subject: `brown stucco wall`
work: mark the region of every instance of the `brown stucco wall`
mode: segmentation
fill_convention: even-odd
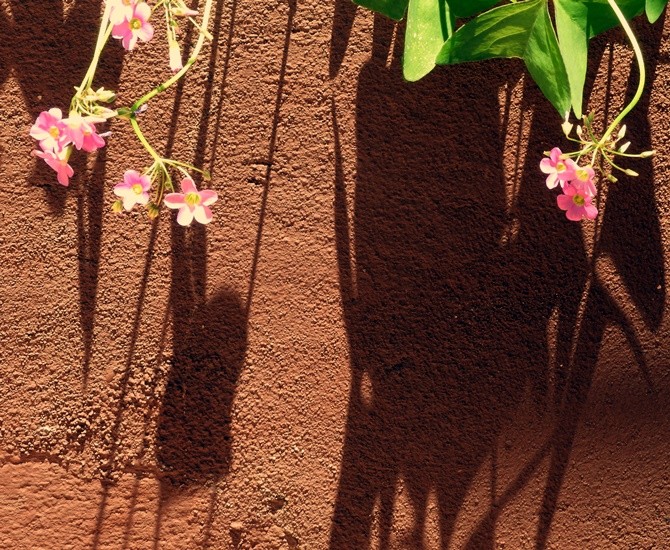
[[[149,161],[123,121],[114,122],[108,148],[74,163],[78,174],[67,191],[31,155],[30,123],[42,109],[65,105],[84,69],[94,40],[100,3],[74,0],[0,0],[0,383],[0,548],[13,549],[383,549],[666,548],[670,546],[670,396],[667,285],[670,195],[669,24],[636,22],[649,63],[650,89],[628,122],[634,149],[657,148],[655,159],[631,163],[641,177],[623,179],[601,196],[599,223],[578,225],[564,220],[537,167],[543,151],[562,143],[559,120],[515,61],[442,68],[415,85],[401,81],[400,42],[393,25],[343,0],[335,2],[219,0],[214,13],[214,41],[184,84],[153,101],[140,122],[160,150],[211,169],[219,199],[211,226],[181,229],[167,212],[153,225],[140,213],[118,216],[111,212],[112,188],[127,168],[141,168]],[[619,34],[597,42],[589,77],[590,99],[601,124],[631,95],[636,79]],[[167,66],[152,60],[166,49],[158,40],[126,56],[116,44],[106,52],[99,83],[119,91],[121,105],[167,77]]]

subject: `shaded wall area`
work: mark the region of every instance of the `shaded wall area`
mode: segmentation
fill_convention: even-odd
[[[517,105],[510,105],[512,88],[521,78],[522,66],[512,63],[485,63],[439,70],[412,86],[400,79],[403,26],[375,17],[373,53],[360,72],[356,102],[357,165],[351,209],[347,204],[347,186],[341,166],[336,108],[333,113],[338,170],[335,211],[342,299],[351,355],[352,378],[341,472],[329,548],[496,548],[496,523],[507,507],[541,471],[546,478],[536,501],[525,503],[534,530],[527,547],[546,548],[577,433],[590,392],[606,330],[615,325],[625,336],[650,403],[657,402],[658,394],[636,330],[624,309],[633,306],[644,322],[643,332],[649,334],[659,330],[665,303],[664,262],[651,162],[638,162],[640,179],[625,178],[600,200],[601,218],[582,235],[579,225],[557,218],[554,196],[540,185],[537,165],[544,149],[562,141],[559,129],[546,123],[557,116],[535,88],[526,82]],[[496,480],[496,455],[509,430],[527,429],[513,424],[520,408],[532,402],[531,420],[546,425],[537,450],[531,443],[516,449],[513,481]],[[456,520],[482,468],[490,468],[490,506],[469,534],[456,532]],[[597,42],[589,86],[594,86],[599,58],[605,63],[604,99],[594,90],[601,125],[612,117],[613,45]],[[336,9],[331,54],[331,74],[337,71],[355,13],[344,1]],[[595,266],[602,260],[612,262],[634,303],[625,303]],[[651,143],[648,99],[631,119],[639,143]],[[647,28],[650,72],[657,68],[662,28]],[[411,518],[398,536],[398,495],[404,492]],[[514,152],[504,150],[513,110],[519,118]],[[433,508],[439,534],[430,536],[426,515]],[[631,98],[635,84],[632,79],[626,97]],[[498,109],[500,90],[507,91]]]

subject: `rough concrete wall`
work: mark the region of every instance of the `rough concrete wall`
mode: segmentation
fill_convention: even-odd
[[[667,25],[637,23],[647,55],[652,87],[628,122],[635,148],[657,148],[659,156],[631,164],[642,176],[623,180],[601,195],[599,223],[578,225],[565,220],[537,167],[543,151],[562,142],[558,118],[514,61],[443,68],[415,85],[402,82],[399,64],[402,38],[391,24],[344,1],[333,2],[221,0],[215,6],[213,43],[185,82],[152,102],[140,121],[160,150],[211,169],[219,199],[211,226],[181,229],[167,213],[153,226],[142,213],[118,216],[111,213],[112,187],[127,169],[149,163],[124,121],[116,121],[106,150],[74,162],[78,175],[66,191],[30,155],[29,125],[42,109],[65,105],[92,49],[100,3],[69,0],[0,0],[0,251],[3,271],[0,280],[0,547],[10,549],[321,549],[666,548],[670,542],[668,327],[667,300],[670,125]],[[599,122],[609,119],[636,83],[620,35],[598,42],[589,78],[590,100]],[[167,66],[146,62],[166,49],[157,41],[127,56],[115,45],[105,55],[99,83],[118,91],[121,105],[167,77]]]

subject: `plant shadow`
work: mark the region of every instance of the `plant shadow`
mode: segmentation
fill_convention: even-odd
[[[100,17],[101,2],[77,0],[66,9],[64,0],[26,1],[9,0],[8,7],[11,19],[4,9],[0,9],[0,27],[3,38],[0,42],[0,85],[13,73],[19,86],[30,116],[34,120],[41,111],[56,107],[67,113],[74,85],[78,84],[86,69],[93,51]],[[83,344],[82,376],[84,388],[87,384],[92,350],[102,230],[103,195],[106,173],[106,152],[104,148],[95,154],[95,161],[91,171],[87,169],[86,154],[76,151],[71,162],[76,172],[68,192],[76,194],[79,273],[80,316]],[[61,215],[64,211],[68,190],[55,183],[55,175],[43,162],[35,160],[29,182],[54,182],[50,184],[34,183],[44,190],[45,200],[54,214]],[[112,43],[102,58],[96,84],[114,90],[118,85],[123,59],[123,50]]]
[[[495,548],[495,523],[502,509],[536,475],[541,463],[549,461],[549,477],[542,502],[537,502],[539,523],[535,547],[544,549],[578,424],[591,384],[605,328],[614,322],[622,327],[643,371],[643,352],[630,323],[606,289],[593,279],[579,224],[565,221],[536,166],[544,149],[563,140],[555,114],[532,84],[524,86],[522,112],[533,109],[532,122],[518,124],[529,136],[524,162],[520,139],[516,150],[517,171],[503,154],[510,105],[505,105],[502,123],[498,103],[500,90],[520,79],[521,65],[512,63],[455,66],[437,70],[416,84],[402,82],[399,64],[402,29],[376,15],[372,56],[360,72],[356,108],[356,185],[348,200],[335,102],[333,108],[336,173],[335,213],[340,280],[352,373],[342,464],[330,539],[330,550],[373,548],[373,532],[382,550],[398,546],[419,550],[424,549],[429,495],[436,495],[441,548],[448,548],[456,535],[456,519],[479,470],[495,459],[500,435],[511,428],[522,402],[531,402],[536,420],[554,425],[550,437],[536,449],[518,449],[518,473],[511,483],[497,489],[495,467],[491,475],[491,503],[472,533],[465,535],[467,548],[482,550]],[[620,271],[649,324],[658,327],[658,294],[644,301],[662,273],[662,252],[658,229],[642,246],[640,232],[611,243],[615,257],[640,259],[636,244],[648,255],[655,275],[636,276],[632,263]],[[409,528],[399,531],[395,514],[401,485],[405,490],[414,520]],[[653,196],[645,194],[636,223],[659,227]],[[608,203],[603,235],[624,216],[616,193]],[[547,336],[553,325],[558,336],[551,346]],[[573,357],[573,335],[581,354]],[[333,55],[341,57],[341,44]]]

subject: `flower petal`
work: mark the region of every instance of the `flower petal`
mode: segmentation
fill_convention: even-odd
[[[207,206],[197,205],[194,210],[194,216],[196,221],[202,224],[207,224],[211,222],[213,216],[211,210]]]
[[[568,210],[573,203],[572,198],[566,195],[559,195],[557,198],[557,203],[558,207],[562,210]]]
[[[193,220],[193,213],[188,206],[185,206],[180,209],[177,217],[177,221],[180,225],[185,226],[189,226]]]
[[[181,208],[185,206],[184,197],[184,193],[168,193],[164,198],[164,204],[169,208],[174,209]]]
[[[543,173],[548,174],[550,174],[556,172],[555,166],[549,158],[545,158],[541,160],[540,165],[540,169]]]
[[[140,178],[140,174],[135,170],[126,170],[124,173],[124,183],[130,187],[131,186]]]
[[[135,204],[136,203],[136,199],[134,195],[129,193],[123,197],[123,204],[124,208],[126,211],[130,211]]]
[[[584,207],[575,205],[574,202],[566,212],[566,216],[569,220],[574,221],[579,221],[582,219],[584,212]]]
[[[150,41],[152,39],[154,32],[153,26],[149,23],[145,23],[141,28],[136,31],[136,34],[139,39],[146,42]]]
[[[555,173],[550,173],[546,179],[546,184],[549,189],[551,189],[555,188],[558,184],[559,179],[557,174]]]
[[[215,203],[218,199],[218,195],[215,191],[211,190],[204,190],[199,193],[201,198],[203,206],[209,206]]]
[[[585,211],[585,216],[589,219],[594,219],[597,217],[598,211],[596,207],[592,205],[588,205],[584,207]]]
[[[115,185],[113,189],[114,194],[119,197],[125,197],[132,193],[131,189],[129,185],[125,183],[120,183],[116,185]]]
[[[136,5],[134,12],[134,17],[136,17],[144,23],[150,18],[151,14],[151,9],[147,2],[141,2]]]
[[[183,193],[197,193],[198,191],[192,178],[188,177],[184,178],[181,182],[181,189]]]

